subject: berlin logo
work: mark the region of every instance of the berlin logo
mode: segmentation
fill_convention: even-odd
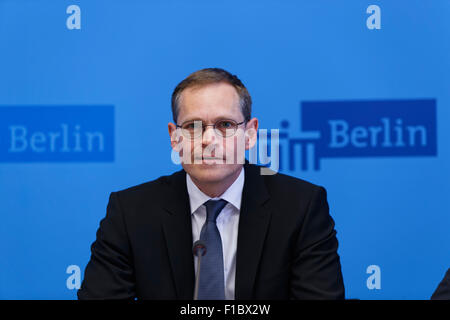
[[[114,106],[5,106],[0,108],[0,131],[2,139],[0,141],[0,162],[110,162],[114,160]]]
[[[437,156],[436,109],[436,99],[420,99],[418,100],[392,100],[308,101],[302,102],[300,108],[300,120],[298,124],[299,130],[294,130],[291,123],[286,120],[282,121],[279,132],[279,170],[321,170],[321,159],[338,158],[393,157]],[[267,141],[272,140],[269,133]]]

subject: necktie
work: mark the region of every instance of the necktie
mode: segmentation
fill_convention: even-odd
[[[206,254],[202,257],[201,266],[201,271],[198,290],[198,300],[225,300],[224,272],[223,257],[222,243],[219,231],[216,224],[217,217],[228,202],[220,198],[220,200],[210,200],[205,203],[207,214],[207,218],[202,228],[200,235],[200,240],[204,241],[206,245]]]

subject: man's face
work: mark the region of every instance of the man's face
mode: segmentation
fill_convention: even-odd
[[[234,177],[239,173],[245,158],[245,151],[253,146],[256,141],[257,119],[253,118],[249,121],[238,126],[238,129],[234,135],[227,137],[223,137],[211,126],[205,127],[205,132],[197,138],[192,140],[180,134],[180,128],[175,135],[177,129],[175,124],[169,122],[169,133],[171,137],[171,142],[173,149],[179,143],[178,148],[183,147],[179,154],[182,161],[182,165],[184,169],[191,177],[195,181],[206,183],[216,183]],[[226,83],[217,83],[199,87],[187,88],[181,94],[179,101],[179,112],[176,124],[180,125],[193,120],[201,120],[204,125],[213,125],[219,120],[232,120],[239,124],[244,121],[239,102],[239,97],[234,87]],[[183,155],[183,150],[189,150],[188,155]]]

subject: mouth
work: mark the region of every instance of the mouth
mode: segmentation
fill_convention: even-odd
[[[216,161],[222,162],[226,161],[222,158],[210,157],[196,157],[198,158],[194,158],[194,160],[199,161],[205,162],[209,163],[213,161],[215,162]]]

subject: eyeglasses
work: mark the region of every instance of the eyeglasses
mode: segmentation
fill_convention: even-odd
[[[247,121],[243,121],[239,123],[233,120],[223,119],[225,120],[217,120],[214,124],[210,125],[206,125],[200,120],[196,120],[188,121],[180,125],[176,125],[177,128],[181,128],[183,136],[187,138],[193,139],[202,136],[204,131],[207,126],[212,126],[217,134],[223,137],[229,137],[234,136],[236,132],[239,125],[243,124]],[[200,130],[200,122],[201,124],[201,130]]]

